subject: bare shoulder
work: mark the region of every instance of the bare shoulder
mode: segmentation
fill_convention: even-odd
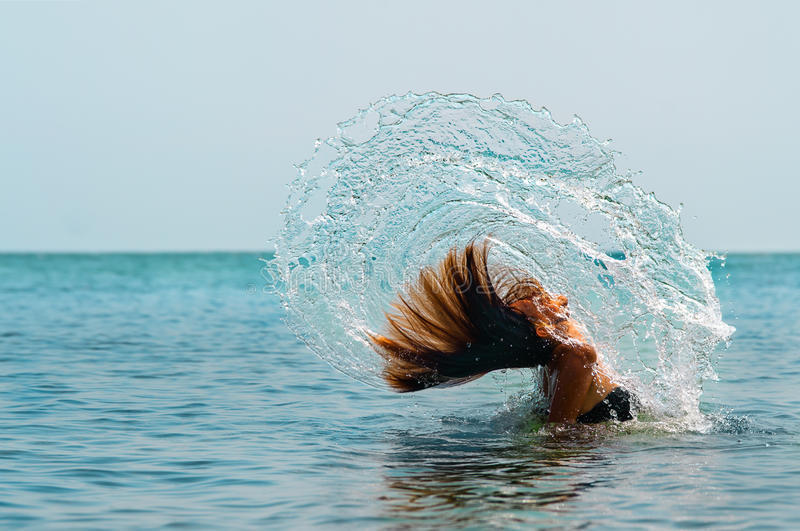
[[[567,343],[561,344],[554,349],[553,354],[553,361],[559,365],[566,363],[574,364],[579,363],[587,367],[593,364],[597,361],[597,354],[595,348],[591,345],[587,343],[579,343]]]

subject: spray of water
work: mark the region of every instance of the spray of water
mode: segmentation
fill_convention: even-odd
[[[382,387],[380,358],[367,343],[363,330],[381,330],[389,303],[422,266],[438,262],[452,246],[461,246],[477,236],[490,236],[495,243],[490,260],[524,270],[539,279],[548,291],[569,297],[571,314],[582,323],[603,358],[641,398],[654,418],[681,418],[684,425],[702,422],[698,407],[703,379],[715,376],[710,362],[712,350],[734,330],[723,321],[704,252],[684,241],[678,212],[636,186],[628,173],[618,173],[609,146],[593,138],[580,120],[564,125],[555,123],[546,109],[536,110],[524,101],[507,101],[498,95],[483,100],[470,95],[410,94],[383,98],[340,125],[336,136],[317,143],[314,155],[298,167],[298,175],[292,183],[272,266],[275,286],[287,311],[287,325],[315,352],[338,369],[366,383]]]

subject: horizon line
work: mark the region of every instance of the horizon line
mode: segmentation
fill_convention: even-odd
[[[98,250],[76,249],[35,249],[31,250],[25,249],[16,250],[12,249],[0,249],[0,256],[5,255],[91,255],[114,254],[215,254],[223,253],[242,254],[275,253],[275,248],[249,249],[223,249],[104,249]],[[731,255],[729,254],[800,254],[800,249],[735,249],[731,250],[707,249],[700,249],[709,255],[716,254]]]

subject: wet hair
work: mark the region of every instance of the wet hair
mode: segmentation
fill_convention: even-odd
[[[555,344],[552,340],[537,335],[534,322],[521,312],[510,307],[515,301],[540,297],[546,293],[538,281],[510,268],[498,267],[492,276],[488,264],[489,240],[479,242],[472,241],[462,250],[453,247],[438,265],[423,268],[416,283],[412,285],[391,304],[395,312],[386,314],[387,323],[385,335],[367,333],[372,345],[385,361],[383,377],[392,388],[399,392],[415,391],[435,386],[459,385],[497,369],[542,366],[550,361]]]

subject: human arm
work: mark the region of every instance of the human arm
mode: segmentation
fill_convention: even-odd
[[[554,350],[551,366],[557,372],[548,421],[552,423],[574,423],[579,415],[581,407],[585,400],[593,379],[593,367],[597,359],[596,350],[589,344],[562,344]]]

